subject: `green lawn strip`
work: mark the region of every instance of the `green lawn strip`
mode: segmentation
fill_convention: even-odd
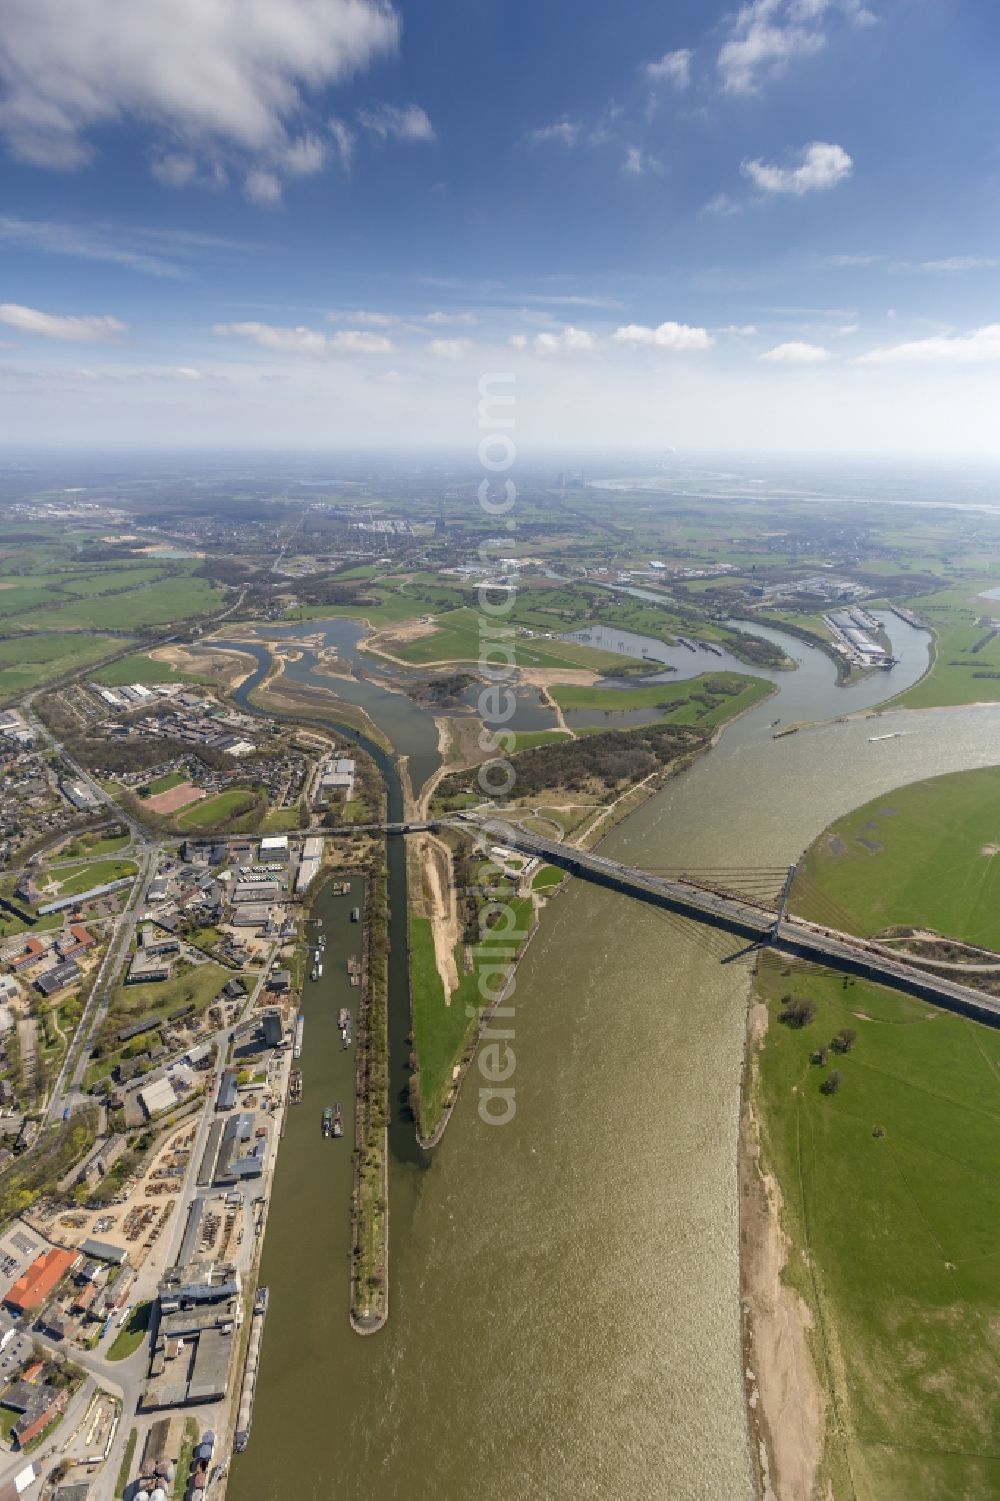
[[[48,880],[57,883],[55,890],[49,888],[41,903],[64,896],[78,895],[95,887],[137,874],[138,867],[132,861],[108,859],[80,865],[55,869],[49,875]]]
[[[153,1303],[148,1301],[136,1305],[131,1312],[127,1321],[115,1338],[107,1353],[107,1360],[112,1361],[125,1360],[139,1349],[147,1335]]]
[[[806,879],[835,909],[848,929],[868,937],[896,924],[924,927],[970,943],[1000,949],[1000,860],[991,851],[1000,848],[1000,768],[986,768],[950,774],[902,787],[861,807],[834,823],[807,851],[801,868]],[[793,910],[817,920],[830,920],[834,912],[801,881],[793,889]]]
[[[544,893],[550,891],[560,884],[566,873],[556,867],[544,865],[535,872],[532,881],[532,889]]]
[[[819,1315],[813,1343],[818,1373],[829,1389],[827,1473],[835,1483],[834,1495],[876,1501],[965,1493],[959,1490],[912,1488],[914,1451],[931,1456],[942,1480],[953,1475],[953,1459],[974,1474],[996,1474],[995,1433],[1000,1414],[992,1333],[1000,1294],[1000,1093],[997,1071],[1000,1042],[987,1028],[877,987],[803,969],[783,975],[773,959],[762,966],[757,986],[769,1005],[770,1025],[761,1057],[758,1098],[767,1163],[781,1182],[791,1253],[785,1275]],[[817,1015],[799,1030],[778,1022],[783,996],[812,999]],[[858,1033],[853,1049],[818,1068],[809,1059],[845,1026]],[[845,1456],[838,1430],[845,1431],[855,1484],[867,1474],[871,1480],[855,1492],[843,1483]],[[819,1087],[835,1068],[843,1076],[839,1091],[825,1096]]]
[[[129,1477],[138,1442],[138,1431],[134,1426],[129,1434],[119,1471],[115,1491],[116,1498],[123,1498],[129,1481]]]
[[[463,973],[461,945],[456,952],[460,978],[458,988],[446,1006],[443,984],[436,965],[431,920],[412,916],[410,920],[410,965],[413,1018],[414,1050],[419,1071],[421,1128],[426,1136],[438,1125],[452,1079],[452,1075],[477,1027],[476,1015],[467,1016],[467,1007],[478,1013],[484,1004],[479,977],[490,964],[488,953],[480,953],[471,973]],[[534,910],[530,899],[512,897],[507,904],[513,914],[511,921],[519,944],[525,941],[534,923]],[[504,955],[497,963],[505,963],[513,941],[498,936],[495,942]]]
[[[196,1420],[190,1417],[185,1420],[184,1435],[176,1468],[172,1494],[175,1501],[181,1501],[187,1492],[187,1485],[195,1448],[198,1442],[199,1430]]]
[[[518,751],[525,750],[567,739],[565,731],[557,730],[523,731],[515,731],[516,743],[514,749]]]

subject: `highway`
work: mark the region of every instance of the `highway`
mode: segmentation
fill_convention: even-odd
[[[503,820],[461,813],[452,821],[455,827],[481,832],[503,847],[536,857],[586,879],[729,932],[756,944],[916,995],[944,1008],[1000,1028],[1000,1000],[899,958],[875,942],[787,916],[779,920],[779,914],[685,880],[652,875],[603,856],[531,834]]]

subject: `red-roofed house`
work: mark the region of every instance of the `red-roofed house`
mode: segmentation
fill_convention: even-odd
[[[21,951],[10,960],[10,968],[14,971],[18,971],[32,965],[42,958],[46,952],[45,946],[37,937],[30,937]]]
[[[40,1255],[9,1289],[3,1300],[6,1306],[17,1314],[33,1311],[44,1304],[60,1281],[79,1261],[79,1252],[54,1249]]]

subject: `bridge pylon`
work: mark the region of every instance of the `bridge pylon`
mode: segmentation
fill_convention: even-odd
[[[789,866],[780,899],[777,915],[771,935],[771,943],[777,942],[780,935],[781,926],[785,916],[794,880],[798,867],[796,863]]]

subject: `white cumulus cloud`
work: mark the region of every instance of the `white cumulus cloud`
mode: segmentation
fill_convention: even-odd
[[[282,185],[280,179],[272,172],[256,168],[247,173],[244,185],[244,190],[248,200],[258,205],[268,207],[277,205],[282,200]]]
[[[686,89],[691,83],[691,66],[693,54],[690,49],[678,49],[666,53],[657,60],[646,64],[645,71],[648,77],[658,83],[669,83],[681,89]]]
[[[55,315],[17,304],[5,303],[0,305],[0,322],[22,333],[38,335],[49,339],[76,342],[110,342],[126,332],[126,324],[111,315]]]
[[[528,140],[536,144],[555,144],[570,148],[576,145],[581,133],[581,125],[577,122],[565,117],[560,120],[528,131]]]
[[[460,360],[468,354],[472,347],[471,340],[459,338],[451,339],[441,338],[429,341],[428,346],[429,352],[437,358],[452,360]]]
[[[728,35],[719,52],[717,62],[721,83],[725,91],[737,94],[757,93],[765,82],[784,73],[793,61],[820,53],[828,43],[828,23],[839,13],[858,25],[872,24],[874,17],[861,0],[749,0],[735,14]]]
[[[394,347],[389,338],[382,334],[378,334],[363,330],[352,329],[339,331],[332,335],[328,342],[329,348],[336,351],[368,355],[375,354],[384,354],[393,352]]]
[[[947,258],[928,260],[920,263],[916,269],[932,273],[958,273],[977,270],[996,269],[1000,264],[1000,258],[978,255],[956,255]]]
[[[402,108],[383,103],[360,112],[358,118],[363,128],[380,140],[395,140],[403,142],[431,142],[435,140],[435,131],[429,118],[422,108],[414,104]]]
[[[831,352],[824,347],[801,341],[789,341],[761,354],[760,359],[764,361],[777,364],[808,365],[824,363],[832,358]]]
[[[666,321],[655,327],[633,324],[618,327],[613,336],[615,342],[626,345],[645,345],[677,352],[696,352],[709,350],[713,347],[714,339],[707,329],[687,325],[672,321]]]
[[[587,331],[568,324],[558,332],[544,331],[537,334],[533,343],[534,350],[541,354],[554,354],[588,352],[595,347],[595,341],[592,335]]]
[[[797,166],[782,166],[757,160],[744,161],[741,170],[762,192],[800,196],[813,191],[830,189],[851,175],[854,163],[851,157],[843,147],[834,143],[814,142],[804,147]]]
[[[938,336],[874,349],[859,357],[858,363],[867,364],[919,363],[968,364],[1000,361],[1000,324],[985,325],[966,334],[950,336]]]
[[[396,49],[400,32],[399,16],[385,0],[177,0],[4,0],[0,47],[0,136],[14,156],[42,166],[71,169],[94,155],[93,135],[112,125],[141,121],[152,128],[162,147],[159,176],[193,179],[234,158],[244,174],[251,168],[295,173],[315,169],[321,147],[316,138],[291,134],[307,113],[309,92],[345,80]],[[184,155],[198,162],[196,173],[179,164]]]
[[[232,322],[213,325],[213,331],[216,335],[241,337],[270,350],[311,354],[322,354],[326,350],[327,340],[324,334],[304,326],[292,327],[282,327],[254,321]]]
[[[306,326],[286,327],[251,321],[214,324],[213,333],[220,336],[243,338],[268,350],[319,356],[332,352],[369,355],[393,352],[393,345],[386,336],[359,329],[340,330],[329,335]]]

